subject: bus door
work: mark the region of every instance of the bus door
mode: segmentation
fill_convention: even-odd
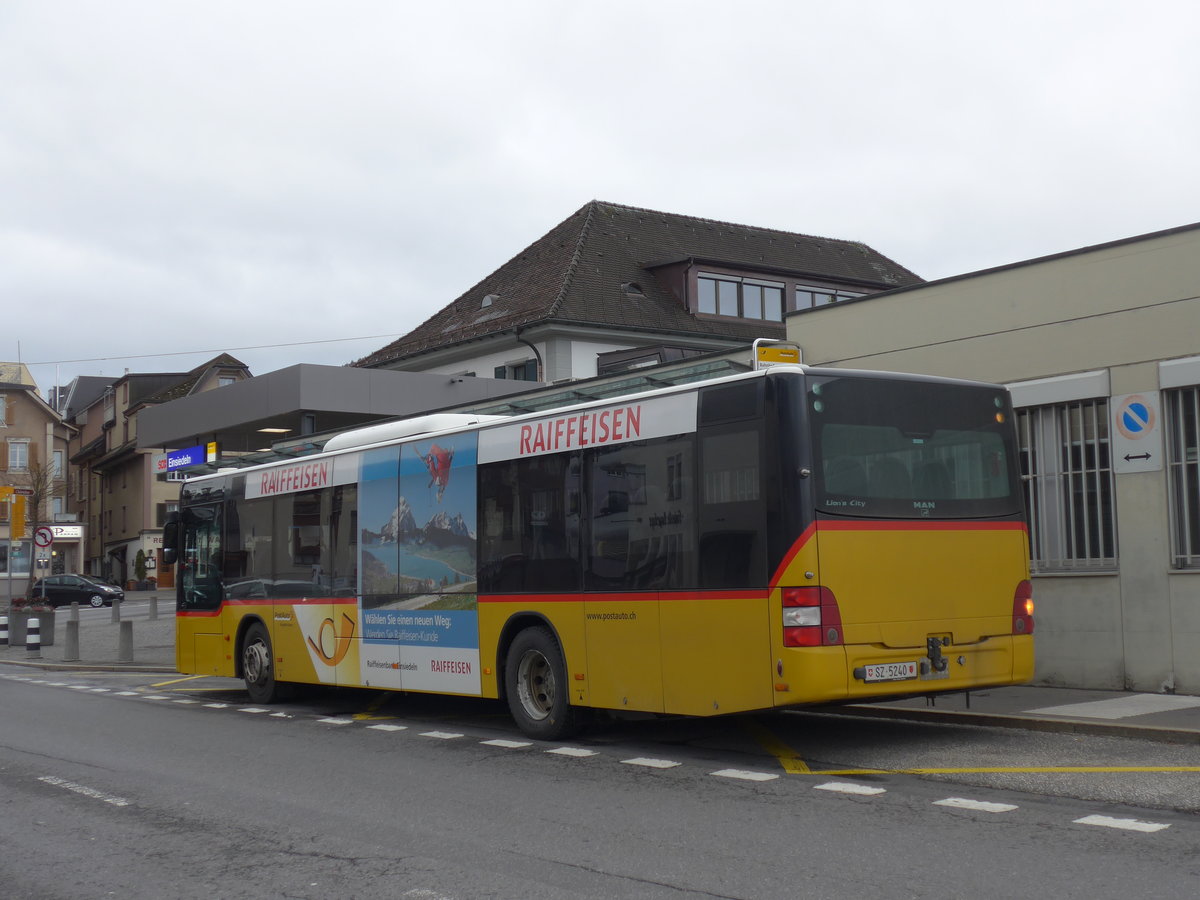
[[[354,587],[341,584],[346,572],[335,571],[333,537],[336,529],[339,546],[350,541],[340,504],[343,487],[296,493],[274,498],[275,523],[272,576],[266,588],[272,605],[273,634],[278,679],[288,681],[351,685],[361,684],[358,668],[359,621]]]
[[[199,672],[195,667],[198,660],[213,670],[201,674],[228,674],[220,671],[219,661],[224,658],[220,612],[223,599],[222,570],[222,504],[207,504],[190,507],[184,510],[181,517],[182,535],[179,545],[181,553],[178,563],[178,622],[181,640],[177,640],[177,669],[186,672]]]

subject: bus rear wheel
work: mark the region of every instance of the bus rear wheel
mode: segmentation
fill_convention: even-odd
[[[519,728],[528,736],[543,740],[557,740],[571,736],[579,730],[582,720],[581,711],[571,706],[563,653],[552,633],[544,627],[530,627],[520,632],[514,640],[507,655],[505,670],[506,696],[510,711]]]
[[[270,703],[281,698],[280,690],[274,676],[273,658],[270,637],[266,628],[262,623],[254,623],[247,631],[243,642],[241,657],[243,678],[250,701],[257,703]]]

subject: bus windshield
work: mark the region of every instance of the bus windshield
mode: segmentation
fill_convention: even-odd
[[[877,518],[976,518],[1010,516],[1021,512],[1009,399],[1003,388],[928,381],[850,376],[811,379],[807,393],[808,415],[811,429],[817,509],[828,514]]]

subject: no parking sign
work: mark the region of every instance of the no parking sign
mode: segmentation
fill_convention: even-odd
[[[1110,437],[1113,456],[1113,471],[1118,474],[1154,471],[1161,471],[1163,452],[1159,393],[1155,391],[1113,396],[1110,403],[1111,421]]]

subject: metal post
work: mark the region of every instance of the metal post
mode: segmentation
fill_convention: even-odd
[[[26,636],[26,647],[28,659],[41,659],[40,618],[32,617],[28,620]]]
[[[118,657],[118,662],[128,663],[133,661],[133,622],[130,620],[120,621],[119,632]]]
[[[0,615],[0,646],[9,646],[9,621],[7,615]]]
[[[152,595],[149,600],[149,620],[155,620],[158,618],[158,599],[157,595]]]
[[[79,622],[79,611],[80,607],[78,601],[73,601],[70,605],[70,610],[68,620],[70,622]]]
[[[65,643],[63,661],[78,661],[80,658],[79,645],[79,628],[80,624],[78,619],[73,619],[66,622]]]
[[[111,622],[116,623],[121,621],[121,617],[120,610],[121,600],[117,599],[113,599],[111,606]]]

